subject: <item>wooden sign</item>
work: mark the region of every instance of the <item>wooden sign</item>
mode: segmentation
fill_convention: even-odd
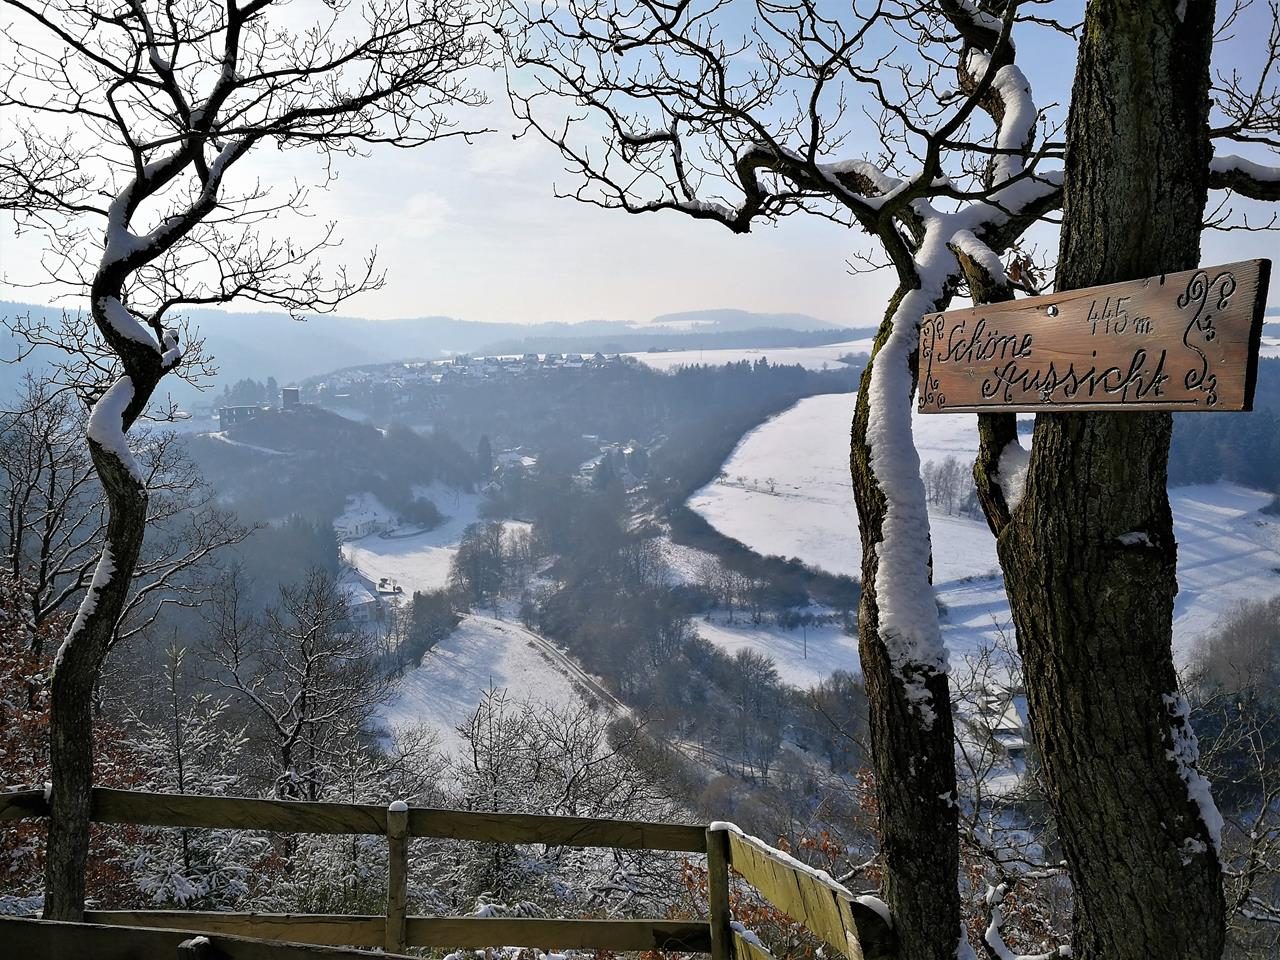
[[[926,316],[921,328],[919,410],[923,413],[1015,411],[1245,411],[1251,409],[1271,261],[1260,259],[953,311]]]

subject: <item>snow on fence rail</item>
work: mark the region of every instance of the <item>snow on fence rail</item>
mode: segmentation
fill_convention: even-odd
[[[619,952],[663,950],[711,954],[714,960],[772,960],[751,932],[730,921],[730,867],[765,899],[837,949],[848,960],[892,960],[896,954],[894,933],[882,905],[867,903],[827,877],[728,824],[696,825],[417,808],[397,800],[388,806],[166,794],[94,788],[90,815],[94,822],[158,827],[244,829],[300,833],[386,835],[390,854],[386,916],[234,913],[166,910],[87,912],[88,929],[166,933],[166,949],[151,953],[140,948],[128,956],[148,959],[174,956],[173,933],[179,930],[307,944],[339,944],[402,953],[409,947],[485,947],[505,945],[551,949],[595,949]],[[426,837],[500,843],[531,843],[706,853],[708,870],[709,921],[496,918],[406,916],[409,838]],[[48,816],[50,807],[44,789],[0,791],[0,820]],[[293,960],[365,956],[359,953],[264,953],[248,951],[219,953],[235,960]],[[32,957],[84,955],[88,952],[31,951]],[[81,934],[53,931],[48,942]]]

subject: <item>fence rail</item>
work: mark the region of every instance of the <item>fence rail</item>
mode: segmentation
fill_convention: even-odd
[[[387,835],[387,806],[169,794],[93,788],[90,813],[94,822],[168,827],[249,829],[295,833]],[[429,808],[409,808],[407,833],[411,837],[506,843],[542,843],[555,846],[602,847],[704,853],[706,849],[705,827],[693,825]],[[0,793],[0,819],[47,816],[50,810],[42,789]]]
[[[780,911],[803,923],[809,931],[838,950],[849,960],[868,960],[894,957],[895,941],[891,927],[876,909],[858,901],[837,885],[800,866],[789,863],[777,856],[776,852],[734,831],[721,830],[728,838],[729,865]]]
[[[394,955],[413,947],[483,947],[499,945],[560,949],[710,953],[713,960],[773,960],[757,940],[730,924],[730,868],[742,876],[767,901],[839,951],[845,960],[893,960],[897,950],[891,925],[878,911],[850,896],[848,891],[761,843],[726,827],[417,808],[397,802],[387,806],[162,794],[94,788],[90,819],[103,823],[180,828],[247,829],[294,833],[382,835],[388,840],[388,894],[386,915],[366,916],[167,911],[89,911],[86,923],[20,928],[21,941],[60,946],[17,953],[31,957],[93,956],[96,960],[173,958],[181,938],[195,932],[219,936],[218,949],[230,960],[334,960],[369,956],[357,951],[314,952],[324,945],[377,948]],[[708,856],[708,921],[421,917],[406,915],[409,841],[412,837],[702,853]],[[0,791],[0,820],[48,816],[49,806],[44,790]],[[101,930],[130,932],[112,943],[136,945],[132,954],[111,946],[89,949],[85,938]],[[195,956],[194,948],[185,948],[180,957]],[[261,952],[274,945],[284,952]]]
[[[189,957],[201,960],[411,960],[400,954],[391,954],[207,933],[209,944],[205,950],[193,943],[193,930],[147,929],[120,926],[0,917],[0,941],[4,946],[4,955],[22,959],[83,960],[170,960]]]

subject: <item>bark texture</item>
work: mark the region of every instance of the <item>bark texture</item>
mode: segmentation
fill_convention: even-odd
[[[958,815],[949,688],[946,674],[934,674],[925,682],[936,708],[932,725],[922,724],[880,636],[876,593],[877,547],[882,540],[886,500],[872,472],[867,434],[870,410],[869,393],[872,364],[863,373],[852,429],[851,470],[862,543],[862,592],[859,611],[859,650],[868,703],[873,766],[876,774],[881,849],[885,870],[882,894],[891,911],[898,940],[898,960],[955,960],[960,931]],[[876,352],[887,339],[900,299],[910,288],[902,287],[891,300],[876,343]]]
[[[1222,955],[1224,911],[1219,861],[1203,818],[1171,753],[1184,726],[1175,712],[1176,679],[1171,649],[1176,547],[1165,481],[1172,421],[1168,414],[1042,414],[1037,418],[1025,495],[1010,517],[992,516],[1021,650],[1033,729],[1075,888],[1074,954],[1077,958],[1207,960]],[[1197,266],[1210,151],[1208,135],[1208,70],[1214,6],[1197,0],[1089,0],[1069,116],[1059,290],[1133,279]]]
[[[94,759],[92,710],[94,692],[113,632],[125,602],[144,537],[148,499],[146,489],[121,466],[114,455],[89,444],[111,506],[104,556],[109,556],[114,572],[89,593],[93,611],[83,613],[60,653],[51,681],[50,754],[53,787],[46,859],[46,894],[44,912],[45,919],[83,921]]]
[[[94,693],[103,663],[124,608],[145,536],[148,501],[147,487],[111,445],[104,445],[90,433],[88,446],[109,506],[103,553],[92,584],[56,658],[50,688],[50,749],[52,796],[46,854],[44,918],[78,922],[83,920],[94,764],[92,709]],[[103,314],[104,298],[121,296],[127,266],[115,264],[102,268],[95,279],[92,302],[96,324],[119,357],[133,387],[132,399],[119,416],[120,441],[144,410],[161,378],[170,369],[159,351],[121,336]]]

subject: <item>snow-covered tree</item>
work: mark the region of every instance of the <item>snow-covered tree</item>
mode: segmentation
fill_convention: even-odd
[[[481,99],[466,84],[464,72],[484,58],[464,0],[363,0],[289,12],[272,0],[233,0],[216,4],[148,0],[33,3],[5,0],[5,56],[0,105],[16,133],[0,159],[0,206],[48,238],[45,271],[61,293],[81,298],[83,312],[68,312],[62,325],[13,324],[31,342],[65,350],[62,379],[92,405],[85,436],[109,509],[104,545],[84,602],[63,644],[53,678],[53,781],[46,917],[73,921],[82,915],[92,763],[90,701],[102,661],[121,617],[144,538],[149,490],[129,438],[165,378],[206,372],[198,343],[185,336],[175,316],[184,306],[245,299],[303,313],[327,310],[381,281],[370,258],[354,274],[322,263],[334,237],[332,225],[303,241],[267,232],[272,222],[306,207],[303,187],[277,195],[241,171],[254,153],[309,147],[319,152],[322,172],[334,156],[381,143],[409,148],[458,133],[448,115]]]
[[[980,418],[983,446],[976,472],[980,495],[997,542],[1022,658],[1033,732],[1074,889],[1073,949],[1077,957],[1218,957],[1223,952],[1226,911],[1220,863],[1222,820],[1200,766],[1187,703],[1177,686],[1172,646],[1177,550],[1166,484],[1172,420],[1168,413],[1038,415],[1024,480],[1008,498],[989,479],[1017,444],[1012,415]],[[1065,290],[1192,269],[1201,263],[1201,231],[1223,215],[1205,207],[1214,187],[1265,200],[1279,197],[1277,171],[1230,156],[1214,156],[1215,143],[1242,142],[1279,148],[1274,70],[1280,25],[1273,5],[1260,76],[1245,79],[1236,69],[1210,72],[1214,44],[1240,16],[1242,6],[1206,4],[1171,4],[1148,0],[1089,0],[1067,125],[1063,220],[1055,284]],[[1012,299],[1012,284],[973,257],[970,282],[988,299]]]
[[[551,705],[510,701],[503,691],[490,689],[467,722],[459,727],[464,747],[449,772],[458,786],[450,794],[450,804],[460,809],[640,820],[678,819],[679,806],[653,778],[631,749],[637,731],[611,732],[608,719],[582,704]],[[653,916],[667,900],[677,863],[672,856],[657,852],[563,848],[534,845],[472,844],[462,847],[454,844],[431,853],[434,870],[417,882],[424,895],[469,911],[478,904],[532,901],[554,915],[569,916],[588,911]]]
[[[176,646],[167,649],[159,712],[150,704],[146,716],[133,710],[129,747],[140,757],[142,778],[137,788],[166,793],[211,795],[236,794],[240,779],[237,768],[248,743],[244,730],[226,724],[226,703],[194,689],[184,667],[188,651]],[[235,909],[252,892],[252,880],[268,850],[267,840],[242,830],[203,830],[143,828],[140,840],[119,850],[117,856],[139,892],[153,905],[200,909]]]
[[[331,574],[312,569],[299,584],[281,586],[279,603],[260,618],[242,606],[242,584],[235,570],[222,581],[206,612],[208,630],[203,652],[212,666],[207,680],[232,694],[254,719],[253,729],[263,763],[262,777],[278,799],[319,800],[333,781],[333,772],[360,743],[360,733],[387,692],[389,681],[381,671],[376,638],[352,627],[344,597]]]
[[[12,409],[0,413],[0,498],[5,508],[0,519],[7,571],[26,585],[31,621],[38,626],[61,612],[74,609],[90,583],[107,527],[106,499],[84,442],[85,414],[72,396],[46,377],[26,376]],[[222,549],[243,540],[251,531],[218,504],[174,432],[150,428],[136,431],[134,445],[148,487],[147,522],[152,532],[135,566],[129,590],[109,646],[126,641],[152,626],[166,605],[197,603],[206,586],[204,580]],[[42,631],[34,631],[33,642],[42,643]]]
[[[885,891],[907,959],[954,956],[960,937],[957,819],[946,657],[933,598],[926,496],[911,435],[910,401],[916,385],[918,331],[924,314],[944,309],[967,280],[955,250],[968,250],[994,264],[1061,198],[1060,150],[1018,64],[1016,37],[1034,31],[1071,40],[1072,30],[1032,4],[931,0],[833,7],[815,0],[679,3],[656,0],[570,0],[553,6],[512,1],[504,27],[515,111],[561,152],[580,182],[567,194],[581,201],[634,213],[675,212],[741,233],[791,214],[813,213],[862,230],[875,239],[875,261],[889,266],[898,280],[853,412],[851,464],[864,548],[859,650],[867,688],[885,860]]]

